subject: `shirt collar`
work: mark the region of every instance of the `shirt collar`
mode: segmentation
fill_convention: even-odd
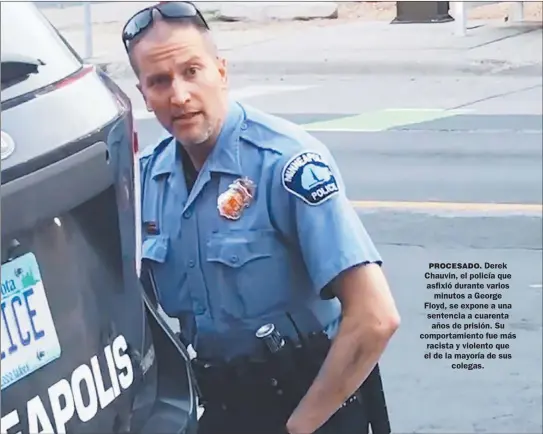
[[[159,152],[153,165],[152,173],[152,177],[155,178],[162,175],[174,173],[178,159],[177,142],[173,137],[168,137],[168,142],[164,146]],[[163,142],[166,142],[166,138]]]
[[[235,101],[230,100],[228,104],[228,109],[227,116],[219,134],[217,141],[204,167],[211,172],[219,172],[241,176],[242,172],[240,156],[239,141],[240,129],[244,123],[244,111],[240,104]],[[170,137],[168,142],[157,156],[152,173],[153,177],[173,173],[181,160],[181,155],[178,149],[177,142],[173,137]]]

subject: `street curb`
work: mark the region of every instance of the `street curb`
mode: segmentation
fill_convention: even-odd
[[[236,74],[257,75],[393,75],[423,74],[428,75],[483,75],[506,76],[541,77],[543,73],[542,63],[513,64],[504,60],[490,59],[468,61],[428,62],[420,62],[402,59],[398,60],[363,60],[333,61],[320,60],[301,62],[279,61],[243,61],[229,60],[229,71]],[[135,76],[128,62],[99,62],[93,62],[113,78],[123,79]]]

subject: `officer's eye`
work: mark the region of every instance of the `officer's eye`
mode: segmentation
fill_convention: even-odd
[[[193,67],[189,67],[186,72],[189,77],[191,77],[195,76],[198,70],[199,69],[195,66],[191,66]]]
[[[162,86],[166,85],[170,82],[170,78],[168,76],[164,75],[158,75],[160,76],[155,76],[150,79],[149,81],[149,85],[152,86]]]

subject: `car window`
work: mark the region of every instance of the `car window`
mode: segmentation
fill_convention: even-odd
[[[2,56],[16,55],[39,60],[43,63],[36,74],[30,74],[27,78],[1,90],[1,102],[35,91],[60,80],[72,74],[81,68],[81,61],[76,55],[65,43],[58,33],[47,20],[31,2],[2,2],[0,15],[1,21],[0,31],[1,35],[0,43]]]

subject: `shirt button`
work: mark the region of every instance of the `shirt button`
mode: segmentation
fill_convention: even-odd
[[[205,307],[199,304],[198,303],[195,307],[195,313],[196,315],[200,315],[204,314],[206,310]]]
[[[239,261],[239,257],[235,255],[234,254],[231,258],[231,262],[233,263],[237,263]]]
[[[246,131],[248,127],[246,123],[245,122],[241,124],[241,130],[245,131],[245,129]]]
[[[183,216],[185,219],[189,219],[191,217],[192,213],[190,211],[186,211],[183,215]]]
[[[191,269],[192,268],[195,266],[195,261],[193,260],[189,260],[188,265]]]

